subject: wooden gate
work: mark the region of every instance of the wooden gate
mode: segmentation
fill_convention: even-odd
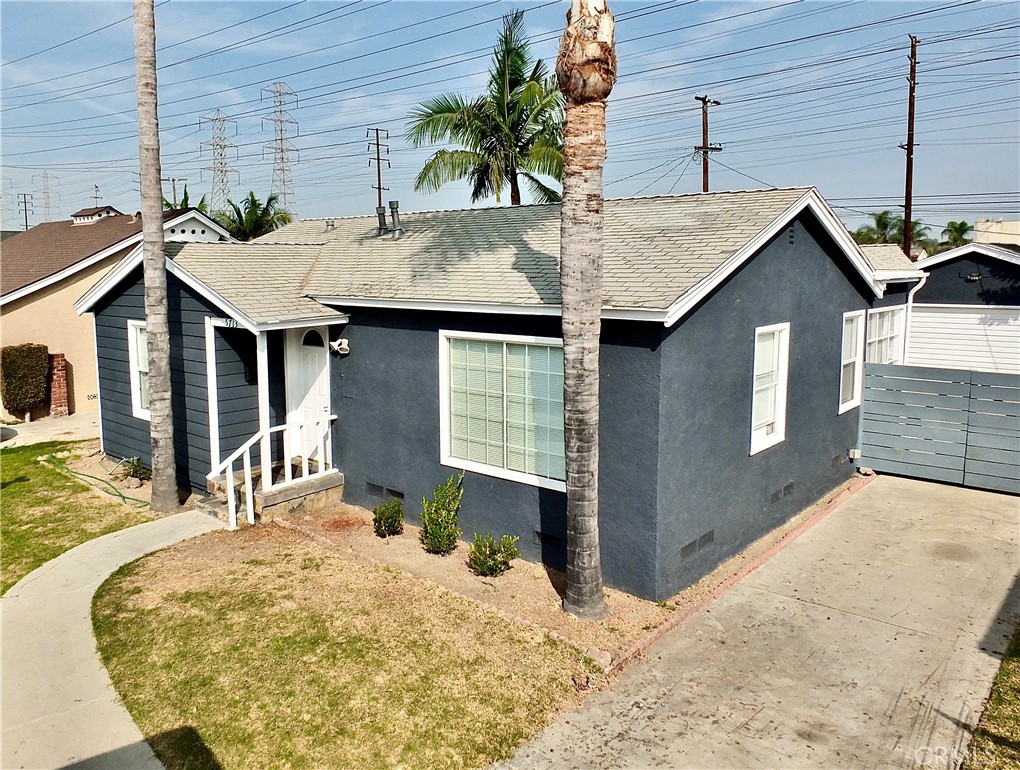
[[[1020,376],[974,371],[891,365],[866,364],[864,397],[861,409],[860,465],[895,474],[960,484],[966,486],[1020,494]]]

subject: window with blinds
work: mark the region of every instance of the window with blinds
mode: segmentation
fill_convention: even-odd
[[[783,441],[785,436],[790,323],[756,328],[754,347],[750,455],[755,454]]]
[[[488,335],[454,336],[443,333],[443,365],[446,369],[447,396],[443,416],[445,443],[444,462],[460,464],[471,469],[524,481],[536,478],[562,481],[565,477],[563,422],[563,359],[561,346],[537,342],[530,338],[493,338]]]

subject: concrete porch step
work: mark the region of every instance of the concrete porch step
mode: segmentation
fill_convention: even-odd
[[[296,511],[337,504],[343,499],[344,475],[338,471],[303,479],[299,478],[283,487],[278,487],[264,493],[259,485],[253,493],[255,516],[257,522],[270,521],[277,516],[287,515]],[[210,495],[195,502],[197,508],[224,521],[228,521],[227,489],[222,480],[213,479],[209,481]],[[247,512],[243,483],[235,484],[238,524],[246,523]]]

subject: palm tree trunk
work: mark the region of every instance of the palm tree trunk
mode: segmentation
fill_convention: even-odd
[[[151,509],[158,513],[173,512],[179,505],[173,437],[170,373],[170,347],[167,304],[167,273],[165,267],[159,135],[158,130],[154,0],[134,0],[133,10],[136,57],[136,79],[142,224],[144,298],[148,347],[152,484]]]
[[[603,167],[606,154],[605,127],[606,100],[616,79],[616,57],[613,45],[614,20],[603,0],[572,0],[557,62],[557,78],[567,101],[564,131],[564,167],[561,218],[560,273],[564,354],[564,415],[567,504],[567,582],[562,609],[585,620],[604,617],[609,611],[604,599],[599,540],[598,501],[599,424],[599,352],[603,242]]]
[[[521,205],[521,198],[517,168],[510,168],[509,175],[511,198],[511,206],[517,206]]]

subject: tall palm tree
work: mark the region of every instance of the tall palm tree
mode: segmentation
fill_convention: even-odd
[[[583,619],[604,617],[609,611],[604,599],[599,540],[598,503],[599,419],[599,360],[603,241],[603,171],[606,154],[606,102],[616,80],[617,64],[614,42],[615,19],[603,0],[572,0],[556,66],[557,79],[565,98],[563,201],[561,212],[560,276],[564,354],[564,414],[567,505],[567,582],[562,609]]]
[[[892,238],[895,218],[891,210],[883,210],[883,211],[870,213],[873,221],[870,225],[863,225],[854,232],[854,239],[861,244],[882,244],[892,242]]]
[[[243,241],[249,241],[273,231],[291,222],[292,218],[290,213],[279,207],[277,194],[270,194],[264,204],[259,201],[254,192],[250,191],[240,207],[229,198],[227,202],[231,209],[217,214],[217,219],[234,238]]]
[[[959,221],[949,221],[941,233],[944,238],[948,248],[955,248],[970,242],[969,235],[973,232],[974,227],[965,221],[961,220]]]
[[[136,63],[136,77],[142,229],[144,298],[147,340],[152,482],[151,509],[159,513],[172,512],[179,504],[173,436],[173,421],[170,374],[170,341],[168,324],[167,279],[164,250],[159,132],[158,124],[154,0],[134,0],[133,8]]]
[[[450,93],[426,101],[412,111],[406,137],[414,147],[441,142],[459,143],[461,149],[440,149],[430,157],[415,180],[415,190],[433,192],[449,182],[467,178],[471,186],[472,203],[491,196],[500,204],[504,189],[509,185],[511,205],[520,205],[521,198],[519,177],[523,177],[535,201],[552,202],[560,200],[560,194],[537,178],[541,174],[559,181],[563,170],[562,142],[563,98],[543,61],[532,62],[522,12],[516,11],[503,17],[503,27],[493,53],[487,92],[473,99]]]

